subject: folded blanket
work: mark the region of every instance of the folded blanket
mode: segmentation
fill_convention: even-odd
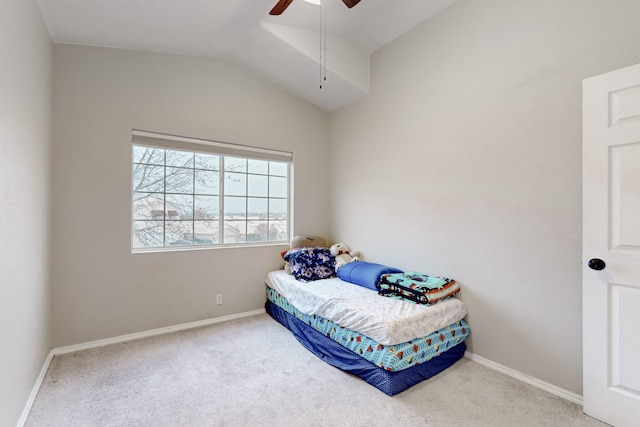
[[[433,304],[443,299],[451,297],[460,291],[460,286],[455,280],[443,277],[433,277],[415,272],[385,275],[378,284],[379,294],[384,296],[409,300],[421,304]]]
[[[383,275],[394,273],[402,273],[402,270],[396,268],[368,262],[359,261],[345,264],[337,272],[338,277],[342,280],[348,282],[367,288],[374,290],[378,290],[377,285]]]

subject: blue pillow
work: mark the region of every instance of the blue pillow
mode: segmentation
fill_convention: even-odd
[[[378,290],[377,285],[380,281],[383,275],[394,273],[403,273],[403,271],[396,268],[374,263],[359,261],[357,262],[351,262],[344,265],[338,269],[337,274],[341,280],[355,284],[376,291]]]
[[[330,252],[329,248],[319,247],[304,247],[290,250],[284,255],[284,260],[288,262],[291,273],[296,279],[305,282],[328,278],[335,276],[335,258]]]

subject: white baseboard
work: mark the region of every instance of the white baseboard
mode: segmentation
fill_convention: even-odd
[[[184,330],[211,325],[214,324],[265,313],[265,308],[253,311],[240,313],[197,321],[136,333],[99,340],[79,344],[56,348],[52,350],[54,355],[58,355],[110,345],[169,333]]]
[[[20,418],[17,424],[17,427],[23,427],[27,419],[37,395],[43,382],[54,355],[53,351],[49,351],[34,385],[26,403]]]
[[[265,309],[259,309],[257,310],[213,318],[162,328],[125,335],[68,346],[55,348],[48,353],[31,393],[26,403],[21,416],[16,427],[23,427],[27,419],[54,356],[84,350],[90,349],[123,342],[165,334],[178,331],[196,328],[224,322],[265,313]]]
[[[487,367],[534,386],[544,390],[552,394],[565,399],[582,406],[583,404],[583,397],[579,395],[545,382],[536,378],[518,371],[466,351],[464,357]]]

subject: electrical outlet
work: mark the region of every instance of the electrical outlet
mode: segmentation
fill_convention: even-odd
[[[221,294],[217,294],[216,297],[216,305],[222,305],[223,303],[223,295]]]

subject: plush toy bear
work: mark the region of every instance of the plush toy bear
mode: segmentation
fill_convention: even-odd
[[[319,236],[310,235],[308,236],[295,236],[292,240],[290,244],[290,249],[293,249],[303,247],[327,247],[327,242],[324,238]]]
[[[360,261],[359,252],[355,251],[351,251],[348,245],[344,243],[336,243],[330,247],[331,254],[335,257],[336,261],[336,271],[347,263]]]

